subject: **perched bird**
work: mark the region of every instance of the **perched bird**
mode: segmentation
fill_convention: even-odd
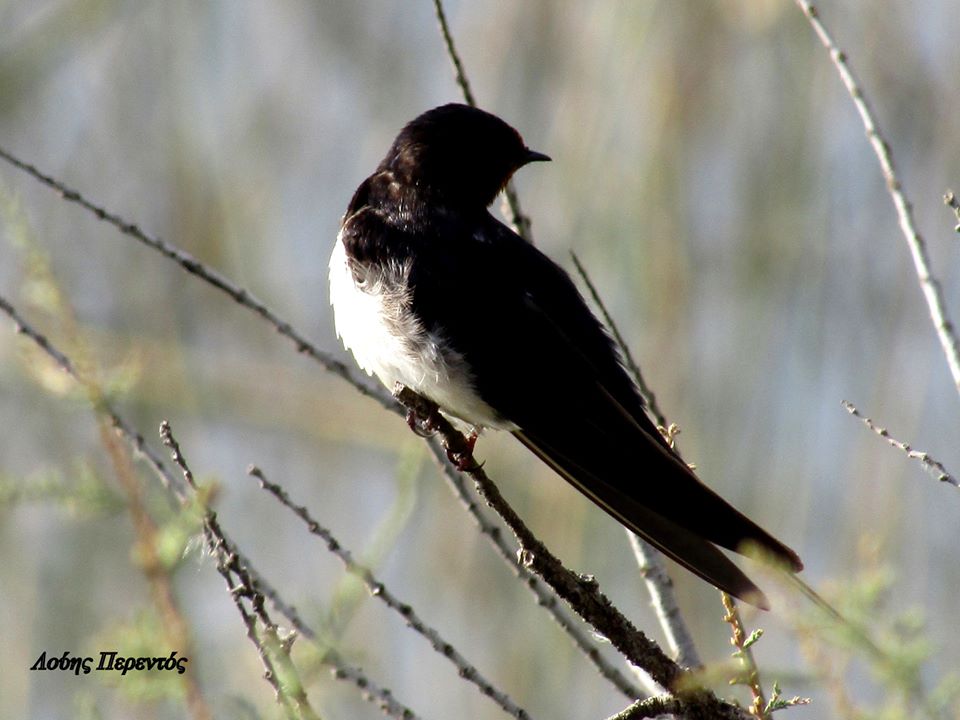
[[[438,404],[442,412],[473,427],[508,430],[550,467],[619,522],[716,587],[762,607],[768,606],[762,592],[715,545],[737,551],[750,544],[794,573],[803,567],[798,556],[704,485],[670,447],[647,414],[645,402],[622,365],[618,350],[565,271],[489,213],[488,207],[519,167],[550,158],[527,147],[518,132],[493,114],[464,105],[449,104],[425,112],[403,128],[375,172],[358,187],[345,214],[329,266],[336,332],[363,370],[378,377],[392,391],[397,381]]]

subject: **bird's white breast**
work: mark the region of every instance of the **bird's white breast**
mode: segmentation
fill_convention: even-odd
[[[443,338],[425,330],[412,311],[408,284],[409,264],[397,263],[372,272],[359,283],[355,280],[342,241],[338,236],[329,264],[330,295],[336,333],[361,368],[369,374],[374,375],[390,390],[399,382],[437,403],[444,412],[475,426],[516,430],[514,425],[500,417],[475,391],[472,372],[463,357],[443,342]]]

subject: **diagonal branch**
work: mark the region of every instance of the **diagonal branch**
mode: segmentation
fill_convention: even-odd
[[[444,42],[446,51],[453,66],[456,84],[460,87],[465,102],[472,107],[477,106],[471,87],[452,36],[443,6],[442,0],[434,0],[434,6],[439,26]]]
[[[572,618],[566,613],[552,589],[539,577],[533,573],[520,561],[514,548],[509,545],[503,535],[501,526],[493,523],[480,509],[471,493],[467,489],[463,474],[457,471],[450,462],[442,445],[433,438],[427,445],[437,464],[453,491],[501,559],[513,570],[535,597],[539,606],[549,613],[554,620],[599,672],[630,699],[640,698],[645,694],[599,652],[596,641]]]
[[[443,447],[451,461],[474,480],[478,492],[511,529],[519,545],[521,562],[542,577],[584,620],[590,624],[632,663],[647,672],[653,680],[673,694],[679,702],[677,714],[691,717],[742,718],[741,709],[722,701],[708,690],[698,687],[689,672],[682,668],[639,630],[604,596],[594,578],[575,574],[564,566],[531,532],[522,520],[506,502],[496,487],[473,457],[471,444],[439,412],[437,405],[405,387],[398,386],[395,393],[399,401],[411,411],[425,427],[440,435]]]
[[[425,623],[413,607],[397,598],[392,591],[367,568],[357,563],[353,556],[331,532],[315,520],[306,507],[295,503],[281,486],[268,480],[258,467],[252,466],[247,473],[259,481],[260,486],[303,521],[309,532],[325,542],[330,552],[337,556],[347,571],[359,578],[373,596],[401,615],[410,627],[429,641],[434,650],[454,664],[463,679],[476,685],[484,695],[488,696],[510,715],[520,720],[530,720],[530,715],[505,693],[494,686],[449,642],[434,628]]]
[[[294,635],[285,642],[280,640],[277,627],[264,605],[264,597],[253,588],[249,577],[233,555],[218,541],[219,526],[216,514],[204,501],[202,521],[204,537],[210,554],[216,559],[216,568],[223,579],[247,630],[247,636],[254,645],[264,668],[264,677],[274,690],[275,697],[289,719],[320,720],[310,704],[298,673],[289,656]],[[184,480],[195,494],[199,491],[193,475],[168,422],[164,420],[159,427],[163,444],[169,448],[173,462],[180,468]],[[251,610],[247,609],[245,600],[251,604]]]
[[[346,365],[329,354],[319,349],[247,290],[234,284],[225,276],[203,264],[187,252],[161,238],[143,231],[139,226],[89,200],[80,193],[0,147],[0,158],[59,193],[66,201],[76,204],[93,214],[99,219],[112,225],[123,234],[136,240],[175,262],[189,273],[196,276],[230,296],[234,301],[254,312],[271,325],[280,334],[293,342],[297,350],[318,362],[328,371],[343,378],[363,394],[376,400],[386,408],[395,405],[389,396],[379,388],[372,388],[356,378],[354,372]]]
[[[862,415],[852,403],[844,400],[842,403],[844,408],[852,415],[858,418],[872,431],[892,446],[904,452],[908,457],[921,463],[924,469],[938,480],[960,489],[960,481],[946,469],[944,465],[925,452],[913,449],[910,445],[895,438],[884,428],[879,426],[869,417]]]
[[[612,317],[608,311],[599,293],[577,255],[571,251],[571,258],[581,278],[586,285],[592,299],[600,311],[605,324],[610,330],[617,345],[622,353],[624,363],[637,385],[657,425],[662,428],[668,428],[668,422],[665,415],[660,408],[654,392],[646,382],[640,368]]]

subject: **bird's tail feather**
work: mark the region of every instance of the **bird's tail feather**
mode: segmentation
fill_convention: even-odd
[[[766,596],[737,566],[710,542],[632,499],[607,482],[595,478],[567,457],[523,431],[517,431],[513,434],[526,446],[581,492],[629,529],[671,558],[718,588],[757,607],[768,609],[769,605]]]

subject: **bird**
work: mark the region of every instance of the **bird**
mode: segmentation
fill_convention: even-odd
[[[658,429],[607,328],[596,318],[567,271],[492,215],[489,208],[518,168],[551,158],[527,147],[518,131],[497,116],[473,106],[451,103],[423,112],[402,128],[379,165],[357,188],[344,214],[329,264],[329,286],[336,333],[359,367],[392,390],[399,383],[435,403],[444,415],[477,433],[485,429],[508,431],[543,462],[621,524],[715,587],[763,609],[770,607],[764,593],[717,546],[736,552],[759,548],[757,555],[794,574],[804,566],[796,553],[729,504],[697,477]]]

